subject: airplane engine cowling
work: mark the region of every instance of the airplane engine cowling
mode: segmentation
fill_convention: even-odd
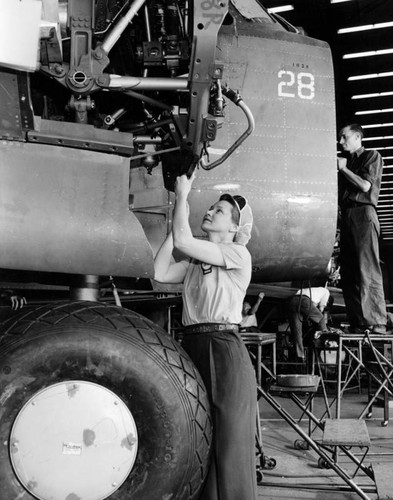
[[[248,199],[254,214],[254,228],[248,247],[253,257],[254,281],[287,281],[293,279],[306,279],[325,274],[334,246],[337,218],[337,190],[335,100],[332,58],[328,44],[299,34],[284,31],[271,24],[245,21],[233,8],[231,12],[237,23],[222,26],[218,37],[217,58],[224,63],[224,81],[233,89],[238,90],[244,101],[251,110],[255,120],[255,130],[225,162],[210,171],[198,170],[191,206],[195,231],[201,235],[200,226],[204,210],[223,192],[240,193]],[[224,122],[209,150],[211,164],[219,158],[246,128],[247,122],[240,108],[227,102]],[[199,199],[203,192],[206,199],[202,205]]]
[[[139,222],[129,210],[129,160],[122,157],[95,152],[43,145],[33,145],[17,142],[4,142],[0,147],[0,174],[2,181],[0,185],[0,230],[3,235],[0,256],[0,267],[21,270],[101,275],[130,275],[142,277],[151,277],[153,272],[153,260],[151,247]]]

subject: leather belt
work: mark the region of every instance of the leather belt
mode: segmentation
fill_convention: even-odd
[[[239,325],[231,323],[201,323],[199,324],[191,325],[184,327],[184,334],[199,334],[215,332],[220,331],[232,331],[239,332]]]

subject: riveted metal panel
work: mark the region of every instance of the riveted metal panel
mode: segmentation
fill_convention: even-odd
[[[2,236],[0,244],[0,268],[84,274],[151,277],[153,272],[152,252],[141,225],[129,209],[129,160],[118,156],[51,146],[4,141],[0,146],[0,174],[3,181],[0,186],[0,228]]]

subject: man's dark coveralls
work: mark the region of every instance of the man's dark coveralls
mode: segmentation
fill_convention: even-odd
[[[315,287],[295,295],[288,300],[287,307],[287,314],[289,322],[290,330],[292,336],[295,344],[295,351],[296,357],[304,360],[305,356],[305,353],[303,341],[303,324],[307,319],[318,325],[318,329],[325,332],[327,329],[326,320],[319,306],[319,302],[315,301],[315,296],[318,291]],[[329,297],[329,293],[326,289],[327,296],[322,308],[324,309]],[[314,300],[314,302],[311,300],[310,295]]]
[[[376,150],[366,150],[362,147],[353,153],[347,163],[347,168],[370,183],[372,188],[367,192],[362,192],[341,174],[339,181],[339,200],[341,211],[340,253],[341,273],[341,282],[346,308],[347,317],[351,327],[356,328],[362,328],[373,325],[386,325],[386,308],[384,299],[383,282],[379,258],[379,245],[378,241],[380,230],[376,209],[380,188],[383,164],[381,155]]]

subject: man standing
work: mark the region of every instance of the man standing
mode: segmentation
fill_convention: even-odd
[[[386,333],[386,309],[383,288],[383,282],[379,259],[379,245],[378,241],[380,229],[376,209],[381,182],[383,163],[381,155],[376,150],[365,150],[361,143],[364,135],[362,126],[355,124],[344,126],[339,135],[339,142],[344,152],[348,154],[346,158],[338,158],[339,184],[339,203],[341,210],[340,252],[341,272],[341,284],[346,307],[346,312],[350,327],[350,332],[360,333],[367,329],[371,329],[373,333],[380,334]]]

